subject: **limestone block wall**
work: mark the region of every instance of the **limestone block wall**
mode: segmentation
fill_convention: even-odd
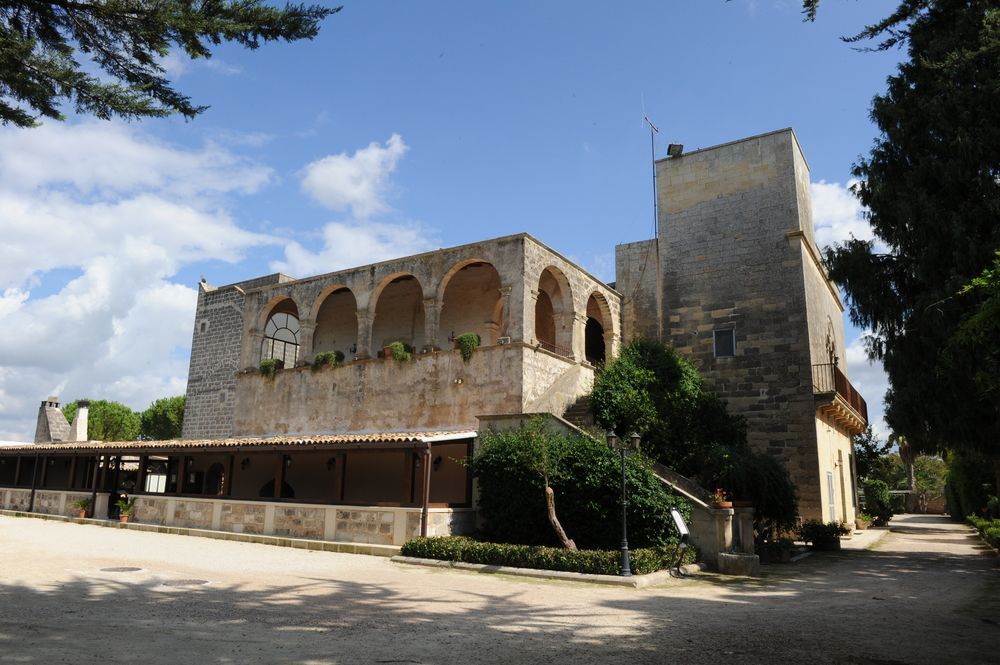
[[[808,303],[805,271],[815,269],[806,264],[798,235],[811,223],[806,205],[808,192],[800,187],[805,163],[791,129],[775,132],[657,162],[664,308],[666,315],[666,338],[702,372],[707,384],[729,403],[731,410],[747,417],[751,444],[784,459],[798,487],[803,509],[811,511],[819,501],[820,490],[816,449],[815,408],[812,393],[811,314]],[[715,356],[713,330],[733,329],[736,342],[736,357]]]
[[[458,351],[443,351],[416,355],[412,361],[402,363],[383,359],[359,361],[315,371],[305,368],[279,371],[272,380],[253,372],[238,376],[234,432],[243,435],[333,431],[423,429],[477,427],[476,415],[519,412],[524,406],[523,390],[530,389],[540,396],[564,375],[569,376],[563,387],[548,396],[548,403],[554,407],[571,402],[588,390],[594,372],[574,362],[517,343],[499,346],[480,347],[466,363]]]
[[[222,504],[220,514],[220,530],[252,534],[264,534],[266,514],[266,506],[260,503],[245,503],[229,501]]]
[[[49,490],[36,490],[34,506],[34,512],[45,514],[69,516],[77,517],[78,509],[72,506],[73,501],[84,498],[90,498],[90,492],[57,491]],[[31,492],[30,488],[0,488],[0,509],[25,511],[29,508]]]
[[[490,415],[496,413],[540,413],[545,412],[560,415],[582,395],[589,394],[593,386],[595,371],[591,366],[574,363],[569,363],[563,358],[542,350],[525,352],[523,360],[523,397],[519,411],[483,411],[481,415]]]
[[[660,267],[656,239],[618,245],[615,249],[616,269],[616,277],[615,288],[621,295],[623,341],[627,342],[637,338],[658,339],[662,327],[660,303],[661,293],[657,283]]]
[[[213,528],[213,501],[186,499],[176,499],[173,504],[173,518],[170,524],[182,527],[206,529]]]
[[[322,539],[325,531],[326,508],[320,507],[288,507],[279,505],[274,508],[274,525],[273,529],[274,535],[278,535],[314,539]]]

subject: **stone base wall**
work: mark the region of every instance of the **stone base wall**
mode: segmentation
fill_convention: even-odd
[[[33,511],[37,513],[77,517],[78,509],[72,505],[74,501],[84,498],[90,498],[90,492],[83,492],[48,490],[36,490]],[[0,509],[27,511],[30,503],[31,490],[27,488],[0,488]]]
[[[401,545],[409,539],[420,535],[421,508],[345,506],[236,501],[221,499],[180,498],[138,494],[130,522],[284,537],[384,545]],[[468,508],[432,508],[428,515],[428,535],[456,535],[472,533],[475,525],[475,510]],[[36,491],[34,512],[76,517],[78,512],[71,504],[77,499],[90,497],[90,493],[46,490]],[[16,488],[0,488],[0,509],[27,511],[30,499],[30,489]],[[106,494],[99,494],[97,516],[102,519],[106,513]]]

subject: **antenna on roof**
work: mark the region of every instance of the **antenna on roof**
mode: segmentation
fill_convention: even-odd
[[[645,111],[644,104],[644,97],[641,97],[643,123],[649,127],[650,135],[652,178],[653,186],[652,190],[653,200],[653,246],[656,256],[656,290],[657,312],[657,337],[660,342],[663,338],[662,286],[660,270],[659,245],[656,163],[655,152],[655,136],[661,131],[649,118]],[[648,262],[650,253],[647,249],[646,257],[636,287],[637,292]]]

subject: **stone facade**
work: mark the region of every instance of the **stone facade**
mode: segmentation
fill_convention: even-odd
[[[591,388],[595,353],[613,356],[620,341],[620,297],[612,289],[525,233],[303,279],[275,275],[224,287],[201,285],[194,329],[183,437],[214,438],[230,435],[472,425],[477,415],[543,408],[559,413]],[[264,355],[274,355],[271,320],[285,321],[286,314],[295,318],[297,350],[287,356],[287,368],[271,381],[255,371]],[[320,351],[341,352],[346,360],[340,367],[313,373],[290,366],[307,364]],[[383,345],[399,340],[413,347],[416,361],[405,365],[380,358]],[[478,333],[483,343],[467,363],[452,348],[451,338],[467,332]],[[592,318],[604,331],[596,349],[588,346],[586,328]]]
[[[657,249],[651,252],[647,242],[618,246],[616,289],[623,294],[623,337],[660,336],[695,364],[710,387],[729,403],[730,410],[746,417],[751,445],[784,460],[799,490],[802,516],[828,519],[828,454],[821,457],[812,366],[845,358],[843,308],[837,289],[826,276],[813,235],[808,166],[792,130],[782,130],[656,162],[659,236]],[[729,331],[735,339],[735,355],[720,356],[715,346],[716,331]],[[835,500],[837,519],[853,522],[853,503]],[[849,454],[849,432],[841,428],[840,436],[848,445],[832,446]],[[660,262],[644,262],[650,254]]]

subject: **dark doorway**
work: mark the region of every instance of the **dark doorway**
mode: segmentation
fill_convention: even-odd
[[[585,354],[587,361],[594,365],[603,365],[605,361],[605,356],[606,352],[603,326],[594,318],[588,316],[585,329]]]

